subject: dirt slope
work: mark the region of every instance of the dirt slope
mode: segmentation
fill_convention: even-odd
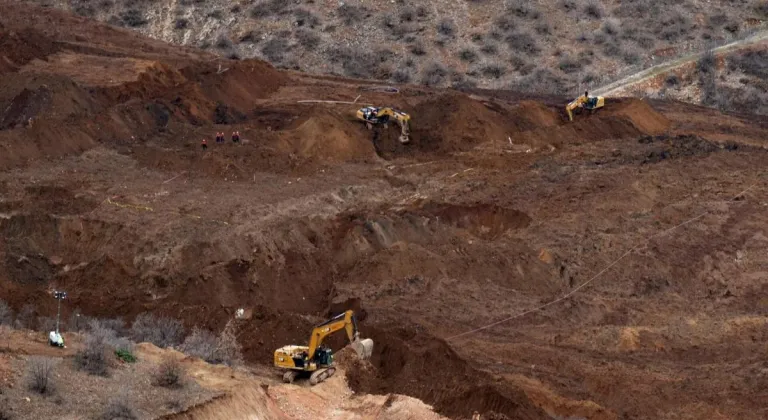
[[[2,2],[0,38],[10,45],[0,87],[0,169],[0,295],[16,311],[33,304],[34,316],[51,314],[55,303],[47,294],[52,288],[68,290],[65,319],[76,306],[88,315],[131,318],[146,311],[178,317],[187,325],[219,329],[241,307],[250,314],[239,337],[248,363],[267,370],[275,347],[305,341],[312,324],[349,307],[361,314],[361,329],[377,343],[372,363],[348,366],[350,386],[358,393],[403,394],[421,399],[449,418],[468,418],[475,409],[492,418],[596,417],[764,419],[766,290],[765,149],[768,127],[763,119],[673,102],[613,98],[600,113],[580,115],[570,124],[562,110],[566,97],[534,97],[514,92],[473,90],[471,94],[403,85],[397,93],[373,89],[370,83],[281,71],[257,60],[228,60],[138,37],[134,32],[107,27],[51,9],[30,9],[15,2]],[[399,145],[396,128],[369,130],[349,117],[361,103],[390,104],[413,114],[413,144]],[[557,299],[593,277],[630,250],[597,281],[559,304],[466,336],[452,337]],[[307,99],[355,101],[356,105],[297,103]],[[227,133],[224,145],[213,142],[217,132]],[[241,132],[241,144],[228,140],[233,131]]]

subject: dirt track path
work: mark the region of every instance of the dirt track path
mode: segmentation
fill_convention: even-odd
[[[644,81],[660,74],[697,60],[706,53],[706,50],[694,53],[669,61],[664,62],[625,77],[604,86],[593,90],[595,95],[608,96],[615,95],[621,92],[622,89]],[[764,29],[746,38],[723,45],[712,50],[716,54],[722,54],[734,51],[750,46],[762,43],[768,43],[768,29]]]

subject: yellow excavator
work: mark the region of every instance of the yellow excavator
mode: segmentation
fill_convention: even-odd
[[[336,369],[333,365],[333,355],[332,350],[322,344],[323,340],[332,333],[345,329],[351,345],[361,359],[367,359],[371,356],[374,342],[370,339],[360,339],[356,319],[352,310],[348,310],[317,326],[312,330],[308,346],[292,345],[283,346],[274,352],[274,363],[277,368],[287,369],[283,376],[284,383],[292,383],[301,373],[310,373],[310,384],[315,385],[329,378],[334,374]]]
[[[593,112],[598,109],[604,107],[605,103],[605,98],[601,96],[596,96],[590,97],[587,92],[582,96],[580,96],[571,102],[566,106],[566,111],[568,115],[570,121],[573,121],[573,112],[577,109],[585,109]]]
[[[386,128],[390,120],[394,120],[401,128],[401,134],[399,138],[400,143],[405,144],[409,143],[410,139],[409,137],[410,133],[409,124],[411,118],[409,114],[389,107],[377,107],[369,106],[358,110],[356,114],[356,118],[366,123],[367,129],[372,129],[376,125],[381,125]]]

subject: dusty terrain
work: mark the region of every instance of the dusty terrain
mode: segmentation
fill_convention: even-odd
[[[68,290],[66,313],[77,307],[90,316],[128,318],[145,311],[181,318],[187,325],[221,329],[239,307],[249,311],[239,336],[247,362],[267,372],[275,347],[304,341],[312,324],[347,307],[362,315],[362,331],[376,343],[371,364],[350,363],[346,372],[351,389],[362,394],[404,394],[421,400],[449,418],[468,418],[475,409],[489,418],[673,419],[680,418],[762,419],[766,417],[768,306],[765,151],[768,122],[751,114],[728,114],[679,102],[610,98],[605,109],[569,124],[561,109],[568,98],[479,90],[462,93],[404,85],[396,94],[377,91],[371,83],[282,71],[256,60],[225,60],[198,50],[180,48],[50,9],[33,9],[3,0],[0,21],[0,122],[2,218],[0,222],[0,296],[16,310],[32,304],[40,316],[56,310],[50,289]],[[392,104],[413,114],[412,145],[399,145],[395,128],[370,132],[349,117],[363,103]],[[240,131],[242,144],[215,144],[214,133]],[[304,99],[351,101],[360,96],[356,105],[296,103]],[[395,407],[395,401],[375,402],[372,406]],[[567,298],[540,310],[533,310],[568,294]],[[476,331],[529,310],[525,315]]]

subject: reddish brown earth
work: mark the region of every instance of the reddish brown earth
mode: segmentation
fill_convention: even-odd
[[[275,347],[304,341],[312,324],[350,306],[363,315],[362,328],[376,343],[371,363],[352,366],[348,377],[356,392],[403,393],[422,399],[447,416],[466,419],[476,409],[490,418],[765,418],[768,383],[768,252],[765,170],[768,122],[750,115],[728,115],[681,103],[609,98],[605,109],[568,123],[562,108],[568,98],[526,97],[510,92],[452,92],[402,86],[399,94],[371,92],[363,82],[282,72],[258,61],[230,61],[161,43],[48,9],[31,9],[0,0],[4,12],[0,18],[0,167],[0,294],[16,311],[31,303],[40,315],[51,314],[56,302],[44,293],[58,287],[70,293],[64,315],[78,306],[86,315],[128,318],[147,310],[182,318],[187,326],[222,327],[239,307],[253,312],[239,333],[249,363],[269,365]],[[350,118],[358,105],[300,104],[303,99],[352,101],[360,94],[359,102],[396,106],[413,114],[412,145],[398,144],[396,127],[371,133]],[[566,294],[610,266],[600,277],[563,302],[472,334],[453,336],[539,306]],[[240,131],[243,143],[216,145],[213,133]],[[208,151],[199,148],[202,137],[208,138]]]

